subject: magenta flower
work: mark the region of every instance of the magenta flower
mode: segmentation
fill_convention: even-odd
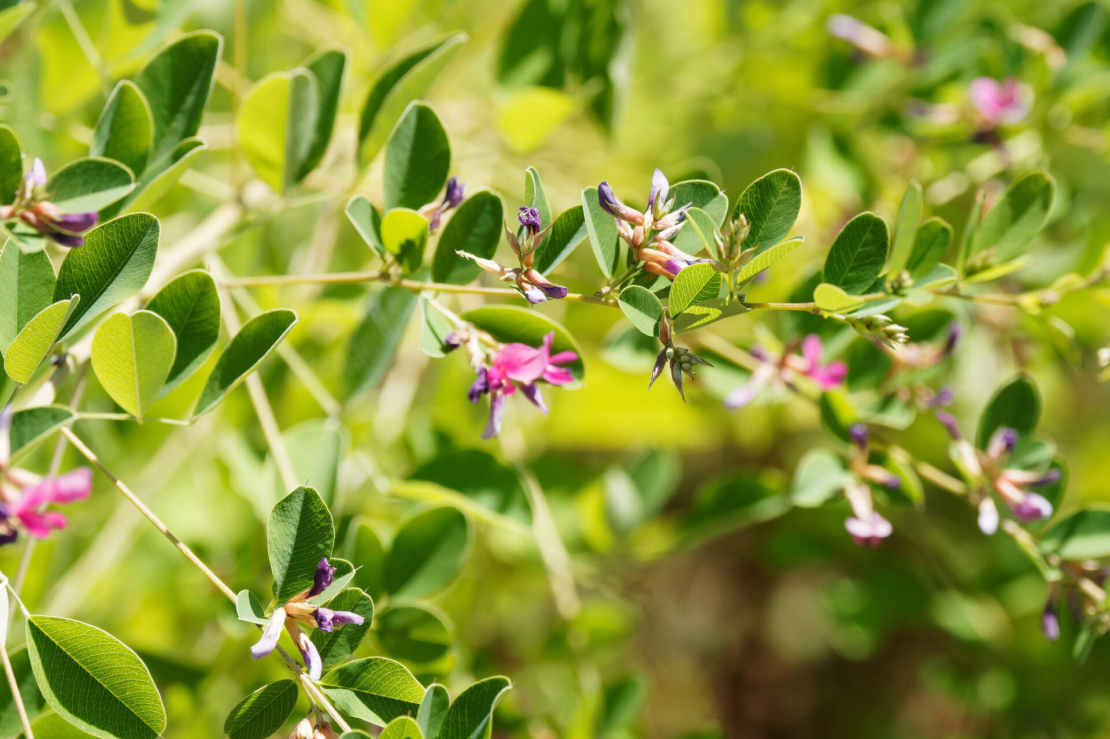
[[[1017,123],[1027,116],[1031,108],[1031,93],[1014,77],[1008,77],[1003,84],[989,77],[978,77],[969,86],[968,94],[971,102],[987,123],[993,126]]]
[[[800,355],[787,353],[778,358],[760,347],[753,347],[751,354],[762,362],[753,372],[748,382],[735,389],[725,400],[726,407],[733,410],[741,408],[753,401],[766,387],[778,388],[787,387],[794,388],[797,377],[809,377],[822,391],[834,389],[842,384],[848,372],[847,364],[840,361],[825,363],[821,361],[823,349],[820,338],[815,334],[810,334],[802,342]]]
[[[565,385],[573,380],[571,373],[562,366],[577,361],[578,355],[574,352],[562,352],[552,355],[554,331],[544,337],[542,347],[536,348],[518,343],[507,344],[493,356],[488,366],[479,367],[477,378],[468,391],[470,402],[477,402],[482,395],[490,394],[491,406],[490,419],[482,435],[483,439],[493,438],[501,432],[505,399],[519,390],[545,415],[548,411],[537,383],[541,379],[553,385]]]
[[[78,247],[85,243],[81,234],[95,226],[99,215],[95,212],[74,213],[70,214],[64,213],[55,205],[47,200],[47,194],[42,190],[47,182],[45,167],[40,159],[36,158],[29,173],[25,175],[23,185],[16,194],[16,201],[12,205],[0,206],[0,220],[18,218],[44,236],[63,246]]]

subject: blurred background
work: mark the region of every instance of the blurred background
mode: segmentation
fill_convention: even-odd
[[[330,413],[281,360],[260,369],[298,470],[330,499],[343,543],[376,600],[374,566],[401,521],[429,502],[464,502],[477,532],[460,578],[428,603],[380,603],[376,629],[359,654],[387,654],[456,690],[471,679],[505,673],[516,687],[499,708],[494,734],[506,737],[1094,737],[1110,734],[1110,645],[1099,643],[1082,666],[1071,657],[1072,621],[1054,646],[1039,633],[1048,586],[1007,537],[984,538],[968,505],[926,485],[924,510],[891,509],[896,534],[878,550],[857,548],[842,529],[848,506],[791,508],[791,479],[800,457],[815,446],[841,450],[810,401],[786,395],[730,414],[720,400],[746,376],[718,361],[682,399],[664,384],[646,388],[654,353],[616,312],[590,305],[546,303],[539,310],[565,325],[579,342],[589,371],[581,388],[548,392],[549,417],[512,403],[500,441],[480,442],[486,408],[465,401],[473,374],[461,355],[434,360],[421,353],[415,320],[369,392],[346,392],[342,366],[369,292],[364,286],[267,288],[250,291],[259,307],[294,307],[302,318],[289,340],[341,407]],[[923,183],[927,214],[944,216],[960,233],[977,189],[995,197],[1016,174],[1042,166],[1060,183],[1051,225],[1034,249],[1035,265],[1005,277],[1005,290],[1046,286],[1062,275],[1097,268],[1109,235],[1110,14],[1103,3],[949,0],[872,2],[689,0],[40,0],[41,9],[0,46],[0,117],[51,170],[84,153],[107,93],[163,42],[191,29],[213,29],[225,37],[224,60],[202,132],[211,147],[159,207],[164,247],[187,235],[213,210],[255,187],[233,153],[235,96],[270,72],[291,69],[322,45],[343,44],[354,53],[341,116],[325,166],[305,183],[320,192],[351,180],[359,110],[373,81],[389,61],[448,31],[469,35],[427,96],[451,134],[453,175],[501,193],[511,213],[523,202],[524,168],[537,168],[556,213],[580,202],[580,189],[607,180],[631,205],[643,205],[655,166],[672,179],[711,178],[734,199],[753,179],[776,167],[792,168],[803,178],[803,212],[794,230],[808,239],[748,294],[754,300],[784,300],[817,269],[841,225],[866,208],[892,222],[910,179]],[[283,671],[276,660],[251,661],[247,649],[255,636],[214,589],[99,477],[91,500],[71,509],[71,528],[36,548],[24,590],[31,609],[95,623],[133,646],[151,668],[167,704],[170,737],[216,737],[232,704]],[[76,430],[233,589],[269,587],[263,522],[281,487],[245,390],[191,428],[82,420]],[[1110,392],[1099,381],[1094,351],[1110,342],[1110,300],[1089,290],[1038,313],[933,301],[965,328],[956,355],[930,379],[956,389],[954,411],[969,433],[994,388],[1021,369],[1034,375],[1043,397],[1042,430],[1055,438],[1071,472],[1064,508],[1110,498]],[[228,271],[240,276],[365,269],[373,257],[341,212],[345,203],[321,198],[242,229],[219,253]],[[715,334],[738,344],[817,331],[851,357],[851,340],[813,316],[750,315],[714,326]],[[968,85],[980,76],[1020,79],[1032,109],[1022,120],[987,130],[968,98]],[[923,413],[880,435],[947,470],[945,429]],[[589,249],[583,247],[557,273],[573,292],[592,292],[601,283]],[[869,25],[884,38],[834,36],[828,23],[839,12]],[[112,412],[112,402],[90,377],[87,409]],[[358,189],[381,200],[380,158]],[[0,552],[0,570],[14,573],[23,544]],[[184,411],[175,392],[153,416]],[[38,450],[33,468],[46,467],[53,444]],[[480,297],[459,296],[455,308],[478,306]]]

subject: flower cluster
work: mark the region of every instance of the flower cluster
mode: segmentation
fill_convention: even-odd
[[[325,557],[317,565],[313,585],[308,589],[290,599],[285,605],[276,609],[264,629],[261,638],[250,650],[255,660],[271,653],[276,647],[283,628],[287,631],[301,653],[310,676],[314,681],[321,677],[323,664],[317,648],[307,634],[300,627],[305,626],[329,632],[347,625],[363,625],[364,619],[356,613],[343,611],[333,611],[310,602],[324,593],[334,580],[335,569]]]
[[[602,181],[598,187],[599,204],[605,211],[617,219],[619,236],[627,243],[634,257],[643,263],[643,269],[647,272],[673,279],[683,269],[691,264],[709,261],[692,257],[676,247],[671,241],[685,224],[685,216],[690,203],[674,209],[675,199],[667,200],[669,192],[669,182],[662,172],[656,169],[653,175],[647,207],[642,213],[626,205],[616,197],[607,181]]]
[[[471,259],[486,271],[499,277],[502,281],[514,282],[524,297],[532,304],[542,303],[549,299],[564,299],[568,293],[566,288],[552,283],[533,267],[536,252],[551,227],[542,228],[541,217],[536,207],[521,207],[518,217],[522,230],[520,239],[505,223],[505,231],[511,247],[519,260],[520,267],[514,268],[505,267],[492,260],[482,258],[464,251],[456,252],[461,256]]]
[[[566,385],[573,381],[571,373],[562,366],[575,362],[579,358],[575,352],[568,351],[552,354],[554,331],[544,337],[542,346],[538,348],[518,343],[510,343],[501,348],[489,358],[488,363],[482,361],[483,352],[471,351],[472,363],[476,364],[477,377],[467,393],[470,400],[474,404],[484,395],[490,395],[490,418],[481,438],[488,439],[498,436],[501,430],[506,398],[519,390],[545,415],[548,411],[537,382],[543,380],[553,385]],[[449,345],[456,345],[470,341],[470,337],[460,337],[456,334],[449,338]]]
[[[422,207],[418,212],[429,224],[429,232],[435,232],[438,228],[442,217],[446,212],[459,206],[463,202],[465,191],[465,183],[459,182],[458,177],[451,177],[447,183],[444,197],[441,201],[430,203]]]
[[[44,236],[63,246],[70,247],[78,247],[84,244],[83,233],[97,224],[98,216],[96,212],[65,214],[54,204],[50,202],[44,189],[47,183],[45,167],[40,159],[36,158],[30,171],[25,175],[22,186],[16,193],[16,199],[12,205],[0,205],[0,221],[18,219]]]
[[[726,407],[733,410],[741,408],[752,402],[765,388],[777,389],[786,388],[795,389],[798,377],[808,377],[822,390],[830,390],[839,386],[847,376],[848,368],[844,362],[837,361],[826,363],[821,361],[823,351],[822,342],[816,334],[810,334],[801,343],[801,355],[794,354],[788,350],[779,357],[758,345],[751,348],[751,354],[761,363],[753,372],[748,382],[732,391],[725,400]]]
[[[8,405],[0,413],[0,545],[14,543],[21,532],[38,539],[44,538],[53,530],[64,528],[67,524],[67,518],[58,512],[41,510],[51,503],[68,503],[86,499],[91,492],[92,477],[90,468],[79,468],[59,477],[42,477],[24,469],[10,466],[12,411]]]
[[[1041,472],[1006,467],[1011,459],[1018,442],[1018,433],[1012,428],[1000,427],[992,435],[985,450],[977,449],[961,435],[956,418],[944,410],[937,410],[936,417],[947,428],[953,439],[951,455],[955,464],[972,489],[972,503],[978,506],[978,525],[984,533],[990,535],[997,530],[999,523],[999,511],[990,492],[994,492],[1000,497],[1014,517],[1023,522],[1033,522],[1049,518],[1053,512],[1053,506],[1045,497],[1027,489],[1051,485],[1059,481],[1061,475],[1057,468]]]
[[[663,349],[658,353],[649,383],[649,390],[668,363],[672,381],[685,403],[682,374],[688,375],[691,379],[695,379],[694,367],[700,365],[713,366],[710,362],[696,355],[686,348],[674,346],[670,333],[669,322],[665,319],[660,322],[660,340],[663,344]]]

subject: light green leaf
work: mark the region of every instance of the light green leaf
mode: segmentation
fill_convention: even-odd
[[[105,739],[155,739],[166,729],[166,717],[161,699],[146,667],[131,649],[107,633],[95,627],[69,619],[44,616],[32,616],[27,620],[26,637],[31,664],[38,684],[49,705],[70,723],[93,736]]]
[[[547,235],[534,254],[534,268],[545,276],[570,255],[573,251],[588,235],[583,208],[579,205],[575,205],[558,216],[552,225]]]
[[[870,286],[881,273],[886,260],[888,249],[888,235],[886,223],[873,213],[865,212],[855,217],[845,225],[835,240],[826,259],[824,270],[824,281],[840,288],[850,294],[860,294]]]
[[[954,268],[946,264],[937,264],[928,272],[915,279],[914,287],[922,290],[938,288],[956,281],[958,276]]]
[[[450,703],[450,697],[445,687],[439,684],[433,684],[427,688],[420,706],[417,716],[417,722],[423,735],[424,739],[437,739],[441,727]]]
[[[220,326],[220,303],[216,284],[210,274],[202,270],[192,270],[179,276],[162,288],[147,305],[146,309],[162,317],[170,328],[176,340],[176,358],[158,397],[163,397],[182,383],[201,367],[215,349],[218,342]]]
[[[347,204],[345,212],[355,229],[367,244],[380,258],[385,259],[387,253],[381,239],[381,217],[375,206],[363,195],[355,195]]]
[[[1098,559],[1110,556],[1110,509],[1103,507],[1091,507],[1077,512],[1059,522],[1041,537],[1040,542],[1041,551],[1046,554],[1054,554],[1067,561]]]
[[[331,555],[334,543],[334,529],[331,513],[314,488],[302,486],[293,491],[275,505],[267,524],[267,547],[269,560],[274,579],[273,593],[276,600],[282,603],[312,586],[316,567],[320,560]]]
[[[19,140],[15,133],[9,126],[0,124],[0,205],[7,205],[13,203],[17,191],[22,183],[23,175],[22,150]],[[9,13],[13,8],[0,12],[0,24],[4,13]],[[17,7],[33,7],[33,4],[27,3]]]
[[[584,219],[587,231],[596,258],[603,274],[607,278],[611,278],[617,273],[620,256],[620,247],[617,220],[600,206],[597,188],[591,186],[582,190],[582,203]]]
[[[722,278],[711,263],[700,263],[690,265],[681,270],[674,280],[671,286],[669,301],[669,309],[672,317],[676,317],[690,306],[702,301],[717,298],[720,292]]]
[[[585,374],[582,352],[567,331],[559,324],[530,310],[516,306],[489,305],[465,312],[461,315],[462,319],[474,324],[478,328],[490,334],[492,338],[503,343],[517,342],[535,347],[541,346],[545,335],[554,331],[553,354],[569,351],[575,352],[579,357],[573,362],[565,366],[577,380],[581,380]]]
[[[663,306],[655,294],[643,287],[634,284],[623,289],[619,296],[619,302],[621,309],[637,329],[648,336],[659,336],[659,324],[663,314]]]
[[[268,624],[270,619],[266,617],[264,609],[258,599],[251,591],[244,589],[237,594],[236,603],[236,611],[238,620],[246,622],[264,625]]]
[[[904,195],[900,208],[898,220],[891,249],[887,271],[891,277],[897,277],[907,267],[912,253],[915,249],[916,237],[921,216],[923,196],[920,184],[912,179]]]
[[[100,325],[92,341],[91,363],[98,380],[112,399],[141,423],[145,412],[154,402],[168,375],[176,357],[177,343],[169,324],[158,314],[147,311],[138,311],[131,315],[120,313],[112,315]]]
[[[993,248],[996,262],[1012,260],[1030,243],[1046,224],[1056,190],[1056,181],[1045,172],[1038,170],[1021,176],[1008,187],[989,211],[972,237],[969,255],[974,255]]]
[[[688,307],[673,320],[672,329],[674,333],[679,334],[707,326],[718,321],[748,312],[749,308],[740,300],[726,297],[702,301]]]
[[[374,84],[361,111],[359,130],[359,162],[361,167],[368,165],[382,148],[398,120],[413,101],[423,97],[435,79],[450,60],[460,44],[467,40],[467,35],[459,33],[432,41],[401,59],[386,69]]]
[[[66,321],[74,312],[80,301],[79,295],[69,300],[62,300],[47,307],[28,322],[8,347],[5,355],[4,368],[8,376],[19,383],[27,383],[43,361],[52,351],[61,334],[62,328]]]
[[[393,130],[386,145],[384,172],[384,184],[385,206],[388,212],[398,208],[417,209],[434,201],[446,184],[451,161],[451,153],[447,134],[434,110],[425,103],[415,102],[410,105]]]
[[[715,236],[718,232],[712,216],[698,208],[689,208],[686,213],[686,224],[678,236],[690,231],[696,238],[675,238],[675,244],[691,255],[697,255],[704,249],[715,259],[719,258],[718,246]]]
[[[352,612],[363,617],[364,621],[362,625],[350,624],[335,628],[330,633],[318,628],[312,632],[311,637],[319,652],[325,669],[341,663],[357,650],[361,642],[370,629],[374,614],[374,603],[368,595],[356,588],[348,588],[329,601],[321,600],[330,610]]]
[[[470,525],[464,514],[452,507],[440,507],[421,512],[407,520],[396,534],[384,566],[384,582],[387,590],[393,597],[424,597],[434,594],[451,583],[460,570],[472,544],[472,533]]]
[[[5,353],[10,344],[29,321],[52,303],[55,278],[54,269],[48,255],[42,250],[24,253],[14,241],[9,241],[0,253],[0,354]]]
[[[4,41],[23,21],[28,16],[35,10],[37,6],[34,2],[17,2],[17,3],[0,11],[0,42]]]
[[[378,637],[387,654],[410,663],[423,664],[434,662],[448,653],[454,639],[446,621],[446,616],[424,605],[408,604],[389,608],[378,620],[377,627]]]
[[[182,141],[154,168],[148,167],[143,180],[129,195],[105,210],[105,214],[114,215],[116,211],[132,213],[149,210],[176,185],[185,172],[202,153],[208,150],[208,144],[201,139],[193,137]]]
[[[759,178],[749,185],[741,195],[733,214],[734,220],[741,214],[745,215],[750,225],[748,236],[744,243],[744,248],[755,248],[757,256],[777,245],[787,234],[793,226],[800,212],[802,191],[800,178],[792,171],[787,169],[777,169]]]
[[[982,270],[966,274],[962,282],[966,284],[972,284],[992,281],[1022,269],[1033,261],[1033,255],[1026,254],[1009,261],[994,265]]]
[[[52,174],[46,186],[51,200],[63,213],[76,213],[98,211],[127,195],[134,187],[132,171],[112,159],[89,157],[74,160]]]
[[[196,135],[215,80],[215,74],[222,48],[222,37],[210,31],[199,31],[186,34],[159,50],[138,73],[134,79],[137,86],[145,95],[150,107],[153,126],[151,153],[148,159],[148,170],[163,171],[163,164],[160,160],[172,154],[179,143]]]
[[[400,716],[389,723],[379,736],[379,739],[423,739],[420,727],[415,720],[407,716]]]
[[[63,426],[76,419],[74,411],[62,406],[50,405],[14,411],[10,435],[10,445],[11,461],[13,465],[34,448],[35,445]]]
[[[847,470],[844,463],[839,456],[825,449],[813,449],[806,453],[799,462],[795,472],[791,495],[793,504],[802,507],[819,507],[835,497],[845,487],[855,479]]]
[[[276,192],[283,193],[292,185],[299,181],[298,175],[306,163],[316,127],[319,95],[315,78],[307,69],[296,69],[290,72],[273,73],[264,78],[254,86],[243,101],[237,122],[237,136],[243,153],[261,179]]]
[[[20,696],[28,717],[33,722],[46,708],[46,702],[36,683],[27,649],[21,646],[9,653],[9,659]],[[12,737],[20,735],[21,723],[17,707],[12,699],[12,693],[7,680],[0,680],[0,736]],[[36,737],[50,737],[54,735],[36,733]]]
[[[396,661],[381,657],[371,657],[346,663],[324,676],[320,684],[326,695],[341,711],[361,719],[383,726],[395,718],[406,715],[416,715],[425,690],[406,668]]]
[[[229,739],[265,739],[281,729],[295,708],[299,693],[298,684],[292,680],[282,680],[267,685],[249,694],[232,709],[224,722],[223,730]]]
[[[492,728],[494,710],[499,700],[512,686],[511,682],[505,677],[498,676],[485,679],[474,684],[458,696],[448,710],[439,733],[440,739],[490,739]]]
[[[369,734],[360,730],[351,730],[340,735],[340,739],[373,739],[370,734]]]
[[[863,306],[866,301],[854,295],[850,295],[837,286],[827,283],[821,283],[814,290],[814,301],[821,310],[830,313],[845,313],[853,311]]]
[[[194,417],[202,415],[212,409],[271,353],[298,321],[296,313],[287,309],[275,309],[256,316],[247,322],[225,348],[207,380],[194,410]]]
[[[154,216],[144,213],[123,216],[107,222],[88,232],[85,237],[85,245],[78,249],[71,249],[60,267],[54,291],[54,301],[65,300],[76,294],[80,296],[80,303],[69,318],[62,332],[61,339],[70,337],[106,310],[138,293],[145,284],[152,270],[159,240],[160,224]]]
[[[953,231],[952,227],[940,218],[933,217],[920,224],[916,232],[912,251],[904,268],[909,271],[915,283],[921,282],[924,277],[932,272],[944,256],[952,239]]]
[[[372,293],[368,301],[365,315],[359,325],[351,335],[344,372],[344,379],[350,395],[354,396],[377,386],[392,363],[396,351],[417,301],[417,294],[404,288],[391,286]]]
[[[458,255],[456,251],[463,251],[485,259],[493,259],[500,241],[504,212],[502,201],[498,195],[486,189],[476,193],[463,202],[452,216],[443,231],[438,243],[432,267],[432,279],[436,282],[462,285],[470,282],[481,274],[482,268],[472,260]]]
[[[669,191],[668,200],[673,197],[676,209],[688,204],[706,213],[712,220],[713,225],[719,229],[728,213],[728,199],[713,182],[701,180],[690,180],[672,185]],[[701,239],[695,231],[687,226],[682,228],[672,241],[676,247],[688,254],[695,254],[702,248]],[[704,233],[706,239],[712,238],[708,233]]]
[[[998,428],[1003,427],[1011,428],[1023,435],[1031,433],[1036,427],[1040,414],[1040,397],[1036,387],[1030,378],[1024,375],[1020,375],[997,390],[983,412],[976,437],[979,449],[985,449],[991,437]]]
[[[347,66],[349,62],[350,53],[345,47],[325,47],[312,54],[301,66],[307,69],[314,76],[317,86],[318,98],[314,132],[311,137],[311,144],[293,178],[299,182],[318,166],[325,154],[329,145],[340,106],[342,88]]]
[[[797,236],[770,247],[761,249],[752,259],[741,267],[737,274],[736,284],[743,284],[757,276],[761,272],[774,264],[789,254],[804,242],[805,236]]]
[[[141,174],[145,169],[150,152],[152,135],[152,125],[149,105],[140,90],[132,82],[124,80],[117,84],[100,115],[95,127],[89,153],[93,157],[106,157],[120,162],[130,169],[132,173]]]
[[[387,212],[381,223],[381,235],[384,248],[396,257],[398,262],[406,272],[413,273],[421,268],[429,234],[428,222],[416,211],[403,208],[399,208]]]

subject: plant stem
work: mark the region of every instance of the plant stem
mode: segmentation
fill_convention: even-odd
[[[28,716],[20,693],[18,684],[8,656],[6,646],[0,644],[0,656],[10,689],[13,701],[16,707],[23,730],[25,739],[34,739]]]

